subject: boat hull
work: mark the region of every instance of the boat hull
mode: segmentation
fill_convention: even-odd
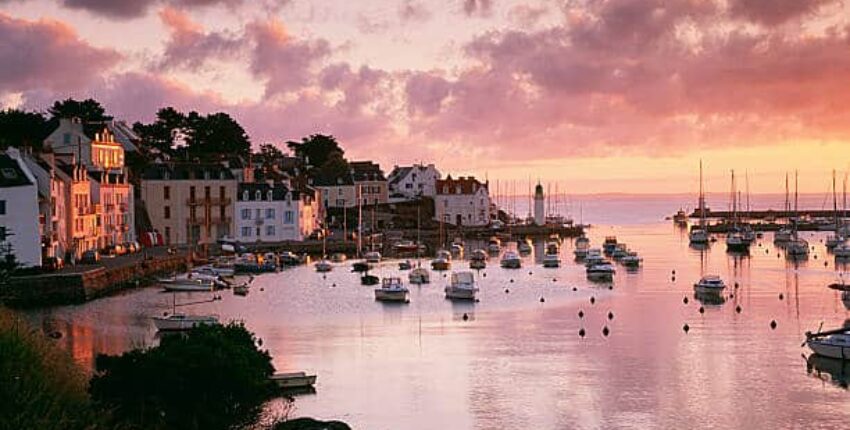
[[[697,284],[698,285],[694,285],[694,290],[696,294],[705,295],[718,295],[722,294],[726,287],[721,287],[705,286]]]
[[[445,288],[445,298],[452,300],[459,300],[474,301],[476,298],[477,288],[461,288],[449,286]]]
[[[375,298],[377,301],[390,302],[396,302],[407,303],[409,300],[408,291],[402,290],[397,290],[375,289]]]
[[[295,389],[315,386],[317,375],[307,375],[302,372],[298,373],[284,374],[278,374],[272,375],[271,379],[275,382],[278,387],[282,389]]]
[[[447,261],[433,261],[431,264],[433,270],[438,271],[445,271],[450,269],[451,267],[451,263]]]
[[[215,325],[220,323],[216,318],[211,317],[207,318],[185,319],[171,319],[167,317],[154,317],[153,320],[158,331],[185,331],[201,325]]]
[[[811,339],[806,342],[808,347],[816,354],[825,357],[843,360],[850,360],[850,346],[833,345],[818,339]]]

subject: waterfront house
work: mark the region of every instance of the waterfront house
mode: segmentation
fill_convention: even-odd
[[[358,203],[356,188],[350,175],[346,174],[336,175],[320,175],[313,178],[310,186],[317,189],[321,192],[323,209],[333,209],[354,208]]]
[[[259,242],[302,241],[317,227],[318,203],[314,198],[315,194],[291,189],[286,184],[280,183],[262,182],[258,183],[239,183],[237,191],[237,199],[235,207],[235,239],[241,243]]]
[[[151,165],[142,175],[141,187],[141,196],[154,229],[163,235],[165,243],[178,245],[191,244],[210,244],[221,238],[230,238],[234,231],[234,201],[237,190],[237,182],[231,170],[219,164],[209,163],[172,163]]]
[[[435,220],[458,226],[485,226],[489,224],[490,218],[490,200],[488,188],[489,183],[481,183],[473,177],[459,177],[455,180],[449,175],[446,179],[436,180],[435,210]]]
[[[388,188],[390,201],[396,202],[413,200],[424,196],[433,198],[436,194],[436,182],[441,176],[439,172],[433,164],[424,165],[422,164],[415,164],[411,166],[395,166],[393,170],[388,177]]]
[[[22,158],[37,181],[39,210],[39,228],[41,239],[42,260],[49,257],[58,257],[65,258],[67,247],[66,225],[67,213],[64,174],[56,168],[55,159],[51,151],[47,151],[39,158],[30,153],[22,153]]]
[[[387,180],[379,165],[370,161],[355,161],[349,163],[352,180],[355,186],[357,198],[364,206],[371,205],[383,204],[388,202],[388,185]]]
[[[4,254],[10,251],[15,255],[17,262],[25,266],[40,266],[42,262],[41,239],[39,228],[39,193],[36,179],[23,160],[20,152],[14,148],[9,148],[6,153],[0,154],[0,244],[4,248],[0,251]]]

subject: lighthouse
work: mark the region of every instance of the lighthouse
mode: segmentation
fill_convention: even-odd
[[[535,224],[541,226],[545,224],[545,218],[544,207],[545,199],[542,185],[538,182],[535,188],[534,197],[534,220]]]

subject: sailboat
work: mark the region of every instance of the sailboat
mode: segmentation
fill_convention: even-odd
[[[786,252],[788,257],[796,259],[797,258],[804,258],[808,257],[809,251],[809,245],[807,241],[799,237],[798,232],[798,175],[795,171],[794,211],[794,215],[792,221],[792,233],[791,238],[786,247]]]
[[[733,226],[731,231],[727,234],[726,239],[727,251],[734,252],[748,252],[749,250],[750,242],[746,240],[743,233],[740,229],[738,223],[738,198],[737,194],[734,169],[732,170],[731,177],[731,203],[733,215]]]
[[[315,270],[320,273],[324,273],[332,271],[333,266],[327,258],[326,244],[328,231],[326,228],[323,228],[322,233],[322,259],[315,264]]]
[[[779,244],[783,244],[789,242],[792,237],[792,229],[786,226],[781,228],[775,233],[774,238],[774,242]],[[788,179],[788,175],[786,172],[785,181],[785,204],[784,208],[786,216],[790,213],[789,186]]]
[[[420,258],[421,242],[420,208],[417,208],[417,234],[416,267],[408,274],[409,282],[418,285],[430,283],[430,273],[427,268],[422,267]]]
[[[846,241],[846,238],[842,235],[841,221],[838,214],[837,203],[836,178],[836,173],[833,169],[832,176],[833,206],[835,232],[827,237],[825,242],[827,249],[833,249]]]
[[[705,204],[705,199],[703,187],[703,169],[702,160],[700,160],[700,179],[699,204],[700,221],[698,226],[694,226],[689,233],[689,240],[692,245],[705,245],[709,243],[709,235],[706,227]]]

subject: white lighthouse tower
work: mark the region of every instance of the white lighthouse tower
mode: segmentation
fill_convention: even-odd
[[[545,203],[545,199],[542,185],[538,182],[535,188],[534,199],[534,220],[535,224],[541,226],[545,224],[545,214],[544,209]]]

